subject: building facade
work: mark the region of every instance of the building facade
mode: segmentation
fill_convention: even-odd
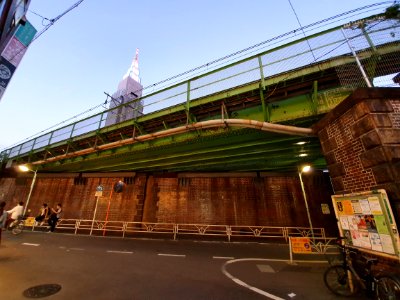
[[[136,118],[143,114],[143,104],[142,100],[134,101],[136,99],[140,99],[142,95],[142,91],[143,87],[140,82],[139,74],[138,61],[138,56],[139,52],[137,48],[135,57],[130,67],[119,84],[117,90],[111,97],[110,105],[109,107],[110,109],[107,115],[105,126],[109,126],[115,124],[128,120]]]

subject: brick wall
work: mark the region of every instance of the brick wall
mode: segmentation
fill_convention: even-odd
[[[298,176],[294,175],[291,176],[275,176],[238,178],[234,177],[216,177],[164,178],[154,178],[153,194],[146,197],[146,221],[157,222],[196,224],[210,224],[284,226],[309,226],[306,210]],[[330,196],[332,192],[330,186],[328,177],[318,174],[304,177],[309,204],[314,226],[319,227],[325,227],[329,233],[336,234],[336,223],[333,213]],[[331,215],[323,215],[321,209],[321,203],[327,203],[331,208]]]
[[[370,168],[364,169],[360,156],[366,151],[360,137],[354,137],[353,129],[357,123],[352,111],[348,111],[338,119],[327,126],[318,133],[323,151],[327,158],[328,165],[333,186],[336,193],[348,193],[368,190],[377,184]]]
[[[272,175],[264,174],[259,177],[250,176],[234,177],[219,176],[208,177],[203,175],[198,177],[156,177],[152,175],[137,174],[131,184],[126,184],[122,193],[116,193],[111,189],[118,179],[114,178],[91,178],[86,176],[86,181],[77,185],[73,177],[67,178],[51,177],[51,174],[41,174],[37,178],[28,208],[32,210],[31,215],[36,216],[43,202],[53,207],[60,202],[64,209],[64,218],[92,220],[96,203],[95,190],[101,184],[104,188],[103,194],[98,200],[96,220],[105,220],[157,222],[196,224],[260,225],[273,226],[309,226],[300,184],[297,174],[285,175]],[[331,203],[329,179],[317,174],[303,176],[314,227],[324,227],[329,232],[336,232],[336,225],[332,208],[331,215],[323,215],[321,211],[321,203]],[[0,201],[5,200],[9,209],[20,201],[26,201],[32,178],[19,179],[13,178],[0,178]]]
[[[329,113],[317,124],[313,128],[317,132],[321,142],[323,152],[327,161],[335,194],[350,193],[378,189],[386,189],[397,220],[400,214],[400,89],[376,89],[359,89]]]
[[[101,220],[105,220],[108,210],[108,220],[127,220],[132,221],[137,213],[137,205],[139,196],[141,192],[140,187],[140,177],[137,178],[135,183],[130,185],[125,185],[123,193],[115,193],[112,188],[117,179],[113,178],[88,178],[85,184],[78,185],[74,184],[74,178],[41,178],[38,176],[27,208],[31,210],[31,216],[37,215],[42,204],[46,203],[51,207],[55,207],[57,203],[61,203],[64,211],[63,218],[82,219],[92,219],[96,203],[96,199],[95,195],[96,187],[100,184],[104,186],[103,196],[99,197],[96,219]],[[23,185],[16,185],[18,179],[12,178],[0,178],[0,201],[7,201],[7,208],[11,208],[20,201],[26,201],[32,179],[27,179]]]

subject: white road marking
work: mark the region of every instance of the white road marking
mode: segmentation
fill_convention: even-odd
[[[223,274],[224,274],[233,281],[237,284],[242,286],[253,291],[270,299],[277,300],[286,300],[275,295],[269,293],[265,291],[250,285],[239,279],[230,274],[226,269],[226,265],[241,261],[275,261],[286,262],[289,260],[279,259],[270,259],[250,258],[246,258],[242,259],[237,259],[228,261],[221,267]],[[303,261],[299,260],[295,262],[306,262],[310,263],[311,262],[315,263],[317,261]],[[326,260],[322,262],[326,263]]]
[[[213,256],[213,259],[222,259],[231,260],[235,258],[233,257],[227,257],[217,256]]]
[[[129,251],[121,251],[107,250],[107,253],[111,253],[126,254],[133,254],[133,252]]]
[[[292,298],[296,296],[296,294],[292,292],[293,293],[288,294],[289,297]]]
[[[22,243],[22,245],[31,246],[37,246],[35,247],[40,246],[40,244],[28,243]]]
[[[269,273],[275,273],[275,270],[269,265],[256,265],[257,267],[260,271],[260,272]]]
[[[156,255],[161,256],[177,257],[186,257],[186,255],[173,254],[169,254],[159,253]]]

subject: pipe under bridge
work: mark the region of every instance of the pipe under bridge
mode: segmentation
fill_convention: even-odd
[[[57,129],[5,150],[1,154],[2,163],[8,167],[17,164],[31,164],[40,172],[108,172],[132,170],[137,172],[228,171],[295,171],[302,162],[312,163],[316,168],[324,168],[325,161],[321,153],[319,142],[309,127],[358,88],[370,85],[383,85],[379,80],[390,80],[400,73],[400,20],[386,19],[383,15],[367,19],[337,27],[286,43],[274,40],[275,47],[262,52],[179,82],[155,92],[151,92],[129,103],[121,105],[125,108],[143,109],[143,114],[110,126],[105,126],[106,119],[114,118],[122,119],[118,112],[121,107],[115,107]]]

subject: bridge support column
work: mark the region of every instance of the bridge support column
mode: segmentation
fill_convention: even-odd
[[[400,224],[400,89],[388,88],[364,88],[357,90],[326,115],[323,119],[313,126],[313,130],[317,133],[321,143],[323,153],[327,162],[335,194],[350,193],[383,188],[387,191],[397,223]]]

